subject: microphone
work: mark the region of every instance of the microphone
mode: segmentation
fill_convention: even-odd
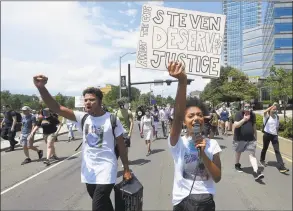
[[[203,138],[204,138],[201,134],[200,128],[200,124],[197,122],[193,125],[193,129],[195,137],[195,141],[199,140]],[[199,169],[203,170],[205,167],[202,161],[201,151],[201,147],[197,147],[198,155],[199,159],[200,157],[199,164]]]

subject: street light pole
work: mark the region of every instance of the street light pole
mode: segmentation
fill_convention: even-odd
[[[120,99],[122,97],[121,84],[121,61],[124,56],[131,54],[136,54],[136,52],[129,52],[127,53],[126,53],[123,55],[119,57],[119,93]]]

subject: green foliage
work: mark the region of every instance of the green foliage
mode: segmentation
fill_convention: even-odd
[[[5,90],[1,92],[1,105],[7,105],[5,104],[11,105],[12,108],[16,110],[20,110],[22,106],[28,106],[32,109],[37,111],[41,109],[46,107],[46,105],[41,101],[39,99],[36,95],[31,95],[15,94],[11,94],[9,91]],[[62,105],[63,105],[69,108],[74,108],[74,97],[70,97],[64,96],[60,93],[58,93],[55,97],[56,101]]]
[[[231,67],[221,67],[220,77],[215,79],[211,79],[211,83],[207,84],[203,92],[201,93],[200,98],[204,101],[210,101],[214,106],[221,102],[229,102],[254,99],[258,97],[258,90],[256,86],[248,82],[247,77],[244,73],[238,70]],[[228,82],[229,77],[233,78],[232,82]]]
[[[293,125],[292,118],[287,118],[287,120],[285,121],[283,121],[283,127],[282,129],[284,130],[280,131],[279,135],[286,138],[291,138],[292,140],[293,136]]]
[[[263,116],[259,114],[255,114],[256,116],[256,126],[257,130],[260,130],[260,132],[263,128]]]

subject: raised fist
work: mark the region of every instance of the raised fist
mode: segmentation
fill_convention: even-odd
[[[47,83],[48,79],[46,76],[42,75],[36,75],[38,76],[34,76],[33,79],[35,86],[38,88],[44,87]]]
[[[178,79],[179,80],[186,79],[187,77],[185,71],[185,66],[180,62],[181,63],[175,62],[170,62],[168,65],[168,69],[169,75],[173,77]]]

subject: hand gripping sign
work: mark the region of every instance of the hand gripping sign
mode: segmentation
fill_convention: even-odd
[[[188,74],[200,76],[208,78],[216,78],[220,76],[221,54],[226,17],[225,15],[177,9],[162,7],[151,5],[143,5],[142,10],[141,23],[139,36],[136,55],[136,67],[139,68],[153,69],[166,71],[169,61],[174,61],[183,62],[186,68],[186,73]]]

